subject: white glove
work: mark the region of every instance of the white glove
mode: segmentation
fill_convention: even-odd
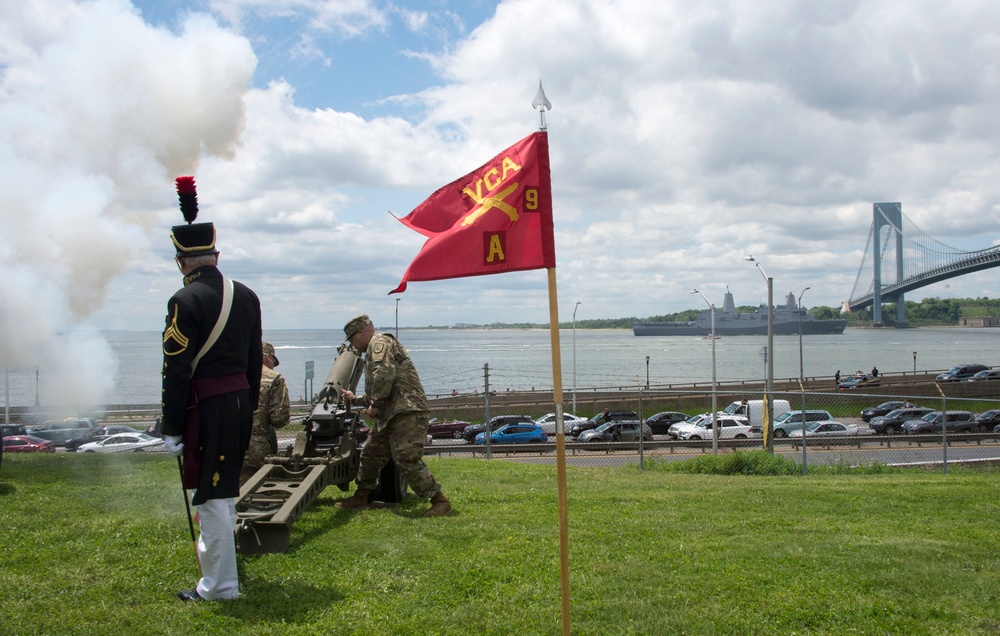
[[[183,436],[164,435],[164,443],[163,441],[164,449],[172,456],[177,457],[181,455],[185,446],[181,441]]]

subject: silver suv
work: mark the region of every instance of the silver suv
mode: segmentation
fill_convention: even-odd
[[[972,376],[981,371],[987,370],[991,367],[981,364],[965,364],[955,366],[936,376],[936,382],[957,382]]]
[[[949,432],[972,432],[978,428],[974,414],[968,411],[948,411],[944,414],[940,411],[933,411],[920,418],[907,421],[903,426],[904,431],[909,434],[928,433],[942,432],[942,424]]]

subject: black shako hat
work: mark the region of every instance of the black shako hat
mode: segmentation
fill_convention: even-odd
[[[216,234],[214,226],[211,222],[205,223],[194,223],[198,213],[196,186],[192,176],[176,177],[176,185],[181,211],[188,225],[178,225],[171,228],[171,237],[176,249],[176,257],[191,257],[216,254],[215,242]]]

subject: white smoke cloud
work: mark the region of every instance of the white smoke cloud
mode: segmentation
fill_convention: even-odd
[[[193,174],[201,156],[233,157],[244,125],[244,95],[257,62],[249,43],[202,15],[190,15],[178,33],[147,25],[129,3],[116,0],[74,3],[57,0],[40,0],[5,4],[0,7],[0,219],[0,366],[10,369],[40,369],[52,394],[49,401],[73,404],[101,403],[113,386],[116,364],[110,348],[99,333],[79,327],[86,317],[101,307],[110,281],[149,253],[147,233],[176,175]]]

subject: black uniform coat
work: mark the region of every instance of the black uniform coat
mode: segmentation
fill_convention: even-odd
[[[201,359],[192,377],[191,363],[208,339],[219,317],[222,308],[223,280],[221,272],[215,266],[202,266],[185,277],[185,285],[169,299],[163,340],[162,431],[164,435],[183,435],[189,398],[196,399],[200,420],[200,436],[197,442],[201,461],[201,469],[193,502],[197,505],[209,499],[234,497],[239,495],[239,477],[252,429],[252,414],[257,405],[262,367],[262,334],[260,305],[256,294],[243,284],[234,281],[233,301],[228,321],[218,340]],[[193,397],[194,381],[243,374],[249,388],[206,398]],[[192,444],[191,440],[185,439],[185,445]]]

